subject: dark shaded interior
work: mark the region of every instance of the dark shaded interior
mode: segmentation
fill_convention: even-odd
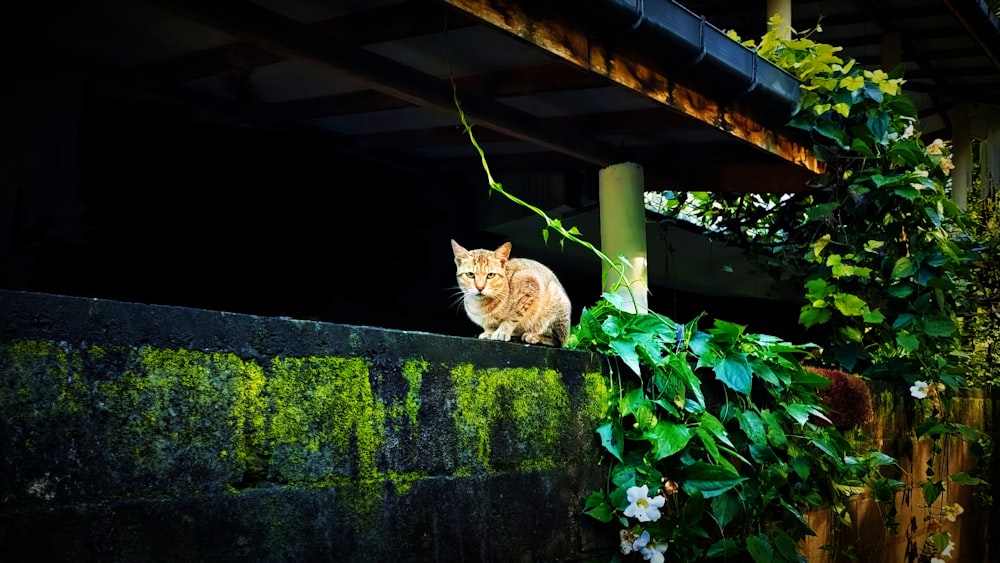
[[[4,288],[373,326],[472,336],[477,332],[456,301],[450,237],[472,246],[499,245],[501,237],[479,229],[475,211],[481,205],[517,208],[483,187],[470,189],[464,175],[425,176],[341,152],[335,143],[319,136],[260,130],[198,122],[180,105],[117,101],[84,84],[79,118],[55,125],[35,141],[45,173],[40,176],[8,161],[7,167],[26,189],[33,183],[42,190],[17,189],[5,231],[12,234],[14,252],[2,263]],[[663,287],[652,287],[651,307],[683,323],[700,314],[750,324],[750,330],[795,337],[796,307],[769,300],[699,295]],[[552,264],[571,294],[576,322],[581,310],[599,297],[600,272]],[[46,164],[61,160],[69,162],[55,178]],[[589,191],[594,188],[582,181],[572,190]],[[775,307],[788,309],[775,315]]]

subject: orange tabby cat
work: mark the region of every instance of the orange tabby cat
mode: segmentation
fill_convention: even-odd
[[[560,347],[564,344],[570,328],[571,304],[568,295],[554,273],[548,267],[534,260],[509,257],[511,245],[508,241],[494,251],[483,249],[467,250],[452,240],[457,272],[458,284],[464,295],[464,307],[470,319],[484,329],[478,338],[508,341],[519,337],[523,342]]]

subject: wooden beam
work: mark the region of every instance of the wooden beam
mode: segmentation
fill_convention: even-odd
[[[746,113],[725,106],[674,80],[663,71],[621,53],[611,45],[593,36],[584,26],[572,23],[540,10],[532,11],[530,18],[519,6],[517,0],[443,0],[448,3],[502,30],[521,38],[562,59],[607,78],[642,95],[672,108],[790,162],[818,173],[824,169],[824,164],[817,160],[810,150],[786,136],[764,126]]]
[[[456,77],[455,82],[461,92],[471,92],[484,97],[501,97],[575,89],[592,88],[608,85],[607,81],[562,62],[554,62],[517,69],[509,69],[493,72]],[[272,121],[306,119],[355,113],[371,112],[413,107],[414,103],[371,89],[352,92],[277,102],[254,107],[255,116]]]
[[[479,24],[476,20],[463,13],[442,4],[428,2],[424,0],[407,0],[402,2],[388,4],[361,11],[348,13],[321,21],[309,25],[332,34],[346,44],[355,45],[366,45],[443,32]]]
[[[343,72],[367,87],[407,102],[456,116],[452,87],[450,83],[391,60],[363,48],[345,44],[321,29],[301,23],[251,3],[223,0],[208,2],[197,0],[160,0],[165,6],[241,40],[292,58],[303,58]],[[470,121],[542,147],[560,152],[589,163],[606,166],[618,161],[620,154],[612,148],[571,131],[554,131],[546,128],[538,118],[492,99],[468,94],[460,94],[463,110]]]

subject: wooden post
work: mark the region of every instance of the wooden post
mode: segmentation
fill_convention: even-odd
[[[792,23],[791,0],[767,0],[767,14],[768,21],[772,15],[778,15],[782,17],[782,22],[780,26],[781,36],[786,39],[790,39],[791,35]]]
[[[951,171],[952,185],[952,199],[960,209],[966,210],[968,202],[968,191],[971,184],[972,163],[971,144],[971,136],[968,106],[964,104],[959,104],[952,110],[952,160],[955,168]]]
[[[895,31],[883,33],[881,40],[881,66],[884,71],[889,72],[894,69],[902,63],[902,49],[900,32]]]
[[[635,163],[627,162],[609,166],[599,171],[599,198],[602,252],[617,262],[620,254],[625,261],[624,278],[616,271],[605,266],[604,291],[614,291],[623,297],[628,311],[645,314],[648,310],[648,286],[646,233],[644,199],[644,175],[642,167]]]

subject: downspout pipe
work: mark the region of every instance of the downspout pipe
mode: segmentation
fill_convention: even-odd
[[[664,66],[672,77],[689,84],[710,97],[726,103],[737,103],[748,109],[767,125],[781,125],[794,115],[800,100],[799,82],[796,78],[732,39],[700,16],[673,0],[597,0],[584,3],[594,19],[595,34],[605,34],[626,46],[632,44]]]

